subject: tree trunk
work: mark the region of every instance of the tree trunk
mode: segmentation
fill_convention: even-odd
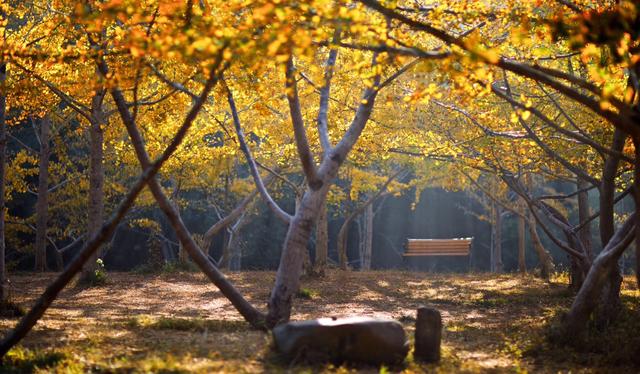
[[[316,221],[321,205],[325,203],[326,194],[330,183],[325,183],[320,189],[314,190],[309,187],[305,192],[298,208],[289,226],[276,277],[276,281],[269,300],[269,310],[266,322],[269,327],[289,321],[293,295],[298,291],[304,258],[304,253],[307,249],[307,244]]]
[[[41,120],[40,143],[38,190],[36,206],[36,228],[35,251],[35,271],[43,272],[47,269],[46,242],[46,235],[48,216],[48,170],[50,151],[49,139],[50,135],[50,119],[48,115]]]
[[[219,264],[219,268],[228,270],[230,265],[230,261],[231,255],[230,251],[231,243],[230,243],[234,235],[227,230],[225,230],[224,233],[222,253]]]
[[[315,266],[314,271],[316,275],[324,276],[328,259],[328,228],[327,205],[326,200],[322,205],[319,214],[318,221],[316,227],[316,236],[315,259]]]
[[[89,129],[90,145],[89,186],[88,224],[87,229],[88,237],[90,238],[97,234],[103,224],[104,216],[104,179],[103,154],[104,132],[99,118],[102,118],[101,109],[101,102],[104,94],[96,94],[93,99],[92,104],[92,110],[94,119],[90,125]],[[81,279],[87,281],[93,278],[97,267],[97,259],[102,256],[101,251],[96,251],[83,267],[81,275]]]
[[[526,273],[526,267],[525,248],[526,244],[525,237],[525,226],[526,224],[524,216],[518,216],[518,269],[520,273]],[[525,212],[523,208],[519,209],[523,215]]]
[[[303,263],[302,274],[309,275],[313,273],[313,267],[311,261],[310,251],[307,244],[304,250],[302,251],[303,259]],[[301,205],[303,196],[297,192],[295,202],[295,211],[297,211]],[[308,245],[308,242],[310,236],[307,240]]]
[[[240,236],[238,232],[230,234],[229,246],[228,246],[230,250],[229,253],[228,269],[234,271],[240,271],[241,269],[242,250],[240,242]]]
[[[347,251],[349,232],[349,227],[351,222],[355,216],[352,212],[350,215],[346,217],[338,233],[337,240],[337,248],[339,268],[344,271],[348,270],[348,256]],[[351,205],[351,194],[347,192],[347,199],[344,203],[346,212],[347,207]]]
[[[619,163],[619,157],[613,156],[609,156],[605,162],[603,170],[602,181],[599,187],[599,207],[600,211],[599,224],[602,247],[606,246],[609,241],[614,234],[615,228],[615,218],[614,214],[615,202],[615,180]],[[622,131],[616,128],[614,131],[611,150],[615,152],[622,152],[627,135]]]
[[[533,248],[536,253],[540,263],[541,273],[541,277],[546,280],[549,279],[554,270],[554,265],[552,256],[549,253],[544,247],[538,234],[537,229],[537,223],[535,218],[530,214],[527,220],[527,225],[529,229],[530,236]]]
[[[56,271],[62,271],[64,268],[64,260],[63,253],[58,250],[59,249],[53,248],[52,248],[55,261],[56,265]]]
[[[361,270],[366,271],[371,269],[372,248],[373,232],[373,221],[374,215],[373,208],[373,204],[369,204],[366,209],[364,216],[364,239],[362,245],[363,250],[361,256]]]
[[[228,240],[229,269],[235,271],[241,271],[242,257],[241,237],[240,232],[250,221],[248,214],[243,214],[239,219],[233,226],[231,230],[230,237],[229,242]]]
[[[5,252],[5,178],[6,148],[6,100],[5,91],[6,87],[5,83],[6,79],[6,63],[0,64],[0,305],[5,303],[8,299],[8,291],[6,287],[7,273],[6,275]]]
[[[494,203],[492,209],[493,216],[492,239],[492,256],[491,271],[497,273],[502,273],[503,269],[502,258],[502,210],[499,205]]]
[[[578,193],[578,211],[580,224],[587,222],[591,214],[589,204],[589,199],[588,192],[586,190]],[[591,233],[591,224],[587,223],[579,230],[578,234],[585,250],[586,255],[589,259],[593,259],[593,255]],[[577,176],[577,190],[583,190],[590,186],[584,179]]]
[[[593,312],[607,299],[614,293],[619,296],[619,288],[616,293],[615,286],[611,287],[611,280],[610,278],[611,270],[617,262],[620,256],[633,239],[632,231],[638,217],[636,211],[613,236],[602,251],[594,260],[588,272],[584,282],[563,322],[563,330],[558,338],[573,341],[578,341],[584,334],[586,330],[586,326]],[[595,318],[597,322],[603,322],[603,316]],[[612,312],[607,307],[606,312]]]

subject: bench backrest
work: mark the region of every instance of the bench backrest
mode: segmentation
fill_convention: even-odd
[[[469,256],[472,238],[464,238],[460,239],[407,239],[406,250],[403,256]]]

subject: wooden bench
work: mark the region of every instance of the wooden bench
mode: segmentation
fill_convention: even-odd
[[[470,253],[470,249],[473,238],[462,238],[458,239],[407,239],[406,250],[403,256],[407,257],[422,256],[468,256]]]

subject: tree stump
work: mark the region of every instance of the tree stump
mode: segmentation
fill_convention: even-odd
[[[441,337],[442,331],[442,320],[440,312],[436,309],[425,307],[420,307],[417,311],[417,316],[415,328],[415,340],[414,359],[429,363],[434,363],[440,360]]]

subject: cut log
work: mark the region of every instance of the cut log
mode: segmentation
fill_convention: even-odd
[[[288,360],[296,362],[330,362],[336,364],[340,364],[344,362],[355,363],[363,363],[376,365],[387,364],[396,364],[402,362],[408,353],[409,345],[402,325],[398,321],[360,317],[348,318],[324,318],[313,320],[286,323],[273,328],[273,335],[276,349]]]
[[[440,312],[436,309],[425,307],[420,307],[417,312],[417,316],[415,328],[415,343],[414,358],[417,360],[430,363],[438,362],[440,359],[440,352],[442,328],[442,320]]]

